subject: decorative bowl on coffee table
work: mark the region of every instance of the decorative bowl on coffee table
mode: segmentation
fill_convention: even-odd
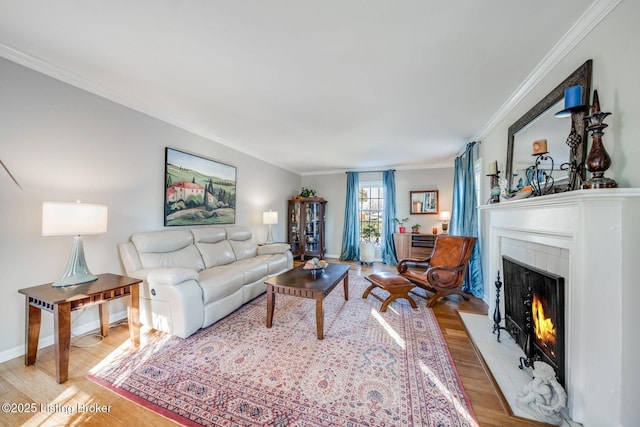
[[[320,267],[318,268],[303,268],[308,271],[309,271],[311,275],[315,277],[316,276],[321,275],[324,273],[325,269],[324,267]]]
[[[322,274],[324,270],[328,265],[327,261],[316,258],[312,258],[311,260],[306,261],[304,265],[303,264],[303,269],[309,271],[313,277]]]

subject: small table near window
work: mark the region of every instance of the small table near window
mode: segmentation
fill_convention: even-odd
[[[21,289],[17,292],[25,295],[25,342],[26,347],[25,358],[25,365],[35,364],[37,352],[41,321],[41,311],[44,310],[52,313],[54,317],[54,337],[55,345],[56,377],[57,383],[64,383],[68,378],[68,371],[71,337],[71,311],[81,309],[94,305],[99,305],[100,328],[102,336],[107,336],[109,331],[109,301],[126,296],[128,300],[128,321],[131,340],[134,346],[139,346],[140,340],[139,305],[139,284],[142,280],[107,273],[98,275],[98,280],[88,283],[64,287],[52,287],[52,283]]]

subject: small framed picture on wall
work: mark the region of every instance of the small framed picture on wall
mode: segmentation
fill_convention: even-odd
[[[439,212],[439,203],[438,190],[422,190],[418,191],[410,191],[410,214],[430,214],[437,215]]]

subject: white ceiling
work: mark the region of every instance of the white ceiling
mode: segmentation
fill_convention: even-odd
[[[603,0],[548,0],[526,1],[500,0],[307,0],[145,0],[0,0],[0,55],[289,170],[303,174],[372,169],[447,166],[466,143],[482,135],[500,110],[513,101],[543,63],[550,67],[549,55],[576,27],[591,4]]]

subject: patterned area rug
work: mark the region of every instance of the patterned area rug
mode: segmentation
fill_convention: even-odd
[[[89,379],[164,416],[186,425],[247,426],[476,426],[477,422],[470,403],[462,387],[434,315],[421,300],[414,311],[406,300],[395,300],[383,314],[379,312],[381,303],[370,296],[366,301],[360,297],[368,284],[362,277],[351,275],[349,279],[349,301],[344,301],[343,285],[338,285],[324,301],[325,324],[324,340],[316,340],[315,301],[278,294],[272,328],[265,328],[266,294],[259,297],[215,324],[185,339],[167,336],[148,343],[90,374]]]

